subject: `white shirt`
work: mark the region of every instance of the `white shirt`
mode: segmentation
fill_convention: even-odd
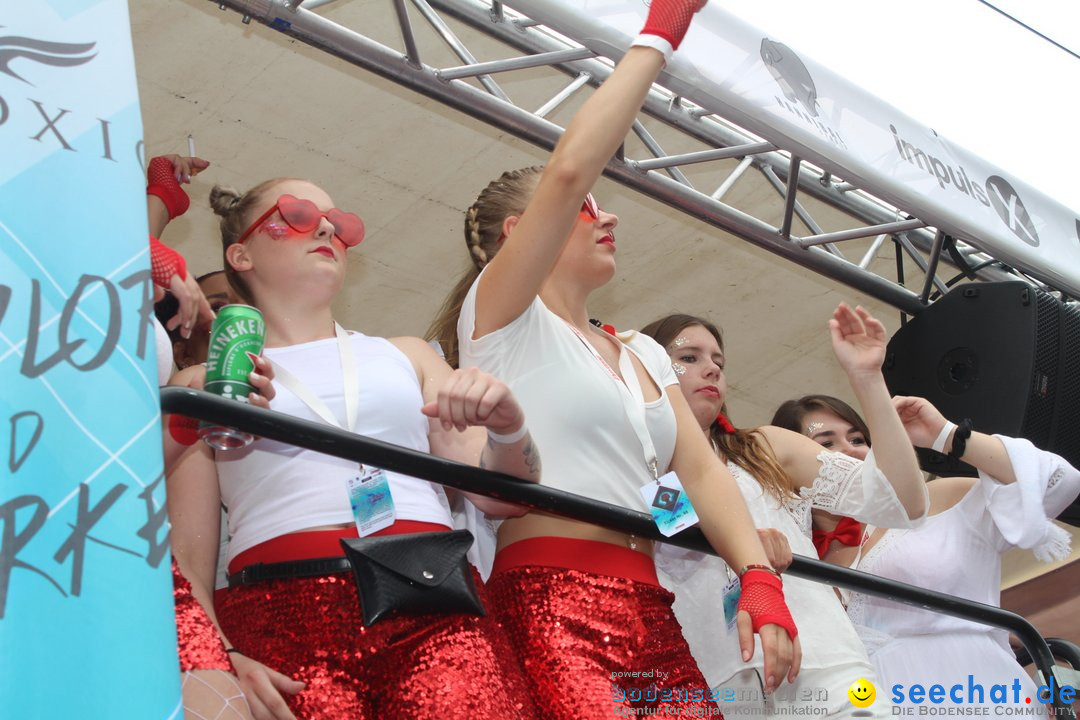
[[[653,480],[641,443],[628,418],[621,393],[626,392],[564,320],[550,311],[538,297],[522,314],[507,325],[474,341],[477,283],[473,284],[463,304],[458,325],[460,366],[476,366],[507,383],[522,406],[530,432],[543,461],[542,484],[631,509],[649,511],[637,488]],[[674,411],[663,388],[678,384],[666,352],[650,338],[635,332],[624,344],[639,359],[660,391],[660,398],[644,405],[645,423],[656,450],[659,473],[665,473],[673,455],[677,431]]]
[[[346,524],[354,522],[346,487],[346,479],[358,473],[358,463],[261,438],[244,449],[215,453],[223,501],[228,509],[230,542],[228,552],[229,562],[244,550],[281,535],[326,525]],[[408,358],[389,341],[356,333],[349,336],[356,359],[358,416],[354,433],[428,453],[428,418],[419,411],[424,402],[415,370]],[[267,348],[263,354],[287,370],[323,400],[344,427],[345,423],[344,384],[336,337],[287,347]],[[387,471],[397,518],[453,526],[443,489],[426,481]],[[270,403],[270,409],[317,422],[325,422],[290,390],[275,382],[276,395]]]

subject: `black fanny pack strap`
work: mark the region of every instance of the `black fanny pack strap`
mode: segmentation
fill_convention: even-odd
[[[348,557],[330,557],[271,563],[260,563],[248,566],[228,577],[228,587],[233,587],[271,580],[322,576],[350,571],[350,563]]]

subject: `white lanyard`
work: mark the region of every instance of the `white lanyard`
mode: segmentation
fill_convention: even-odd
[[[354,432],[358,413],[358,376],[355,357],[351,343],[345,330],[335,322],[335,333],[337,341],[343,377],[343,387],[347,426],[343,426],[323,400],[314,393],[294,375],[279,364],[270,361],[275,373],[275,380],[295,394],[301,401],[326,422],[334,426]]]
[[[616,338],[619,352],[619,368],[622,374],[622,378],[617,374],[578,328],[563,320],[604,368],[612,379],[616,382],[626,415],[641,444],[646,464],[654,479],[659,478],[657,454],[647,426],[644,399],[639,380],[628,353],[623,347],[623,343]]]

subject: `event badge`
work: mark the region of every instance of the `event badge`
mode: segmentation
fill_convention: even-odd
[[[354,519],[360,537],[364,537],[392,525],[397,517],[386,473],[380,469],[361,466],[359,475],[351,476],[347,481],[347,489]]]
[[[699,519],[675,472],[670,472],[640,487],[640,493],[648,506],[656,524],[662,534],[669,537],[698,523]]]
[[[735,630],[738,608],[738,604],[741,594],[741,584],[738,576],[733,575],[726,584],[723,589],[722,600],[725,622],[729,633]]]

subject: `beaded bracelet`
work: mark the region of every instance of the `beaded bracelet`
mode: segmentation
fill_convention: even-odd
[[[763,570],[777,577],[780,577],[780,573],[776,569],[769,565],[759,564],[750,564],[742,567],[738,573],[738,577],[742,577],[747,571],[754,570]]]

